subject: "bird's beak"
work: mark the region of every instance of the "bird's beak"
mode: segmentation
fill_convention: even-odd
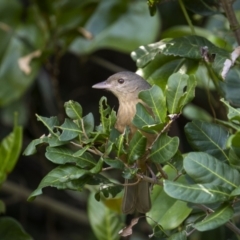
[[[112,86],[108,83],[106,82],[108,81],[104,81],[99,83],[98,83],[92,86],[92,88],[99,89],[110,89],[111,87]]]

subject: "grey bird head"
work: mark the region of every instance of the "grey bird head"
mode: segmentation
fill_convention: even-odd
[[[96,84],[92,86],[93,88],[100,89],[105,89],[112,92],[119,100],[124,101],[128,101],[139,98],[138,97],[138,93],[143,90],[150,89],[151,85],[141,77],[138,75],[132,72],[124,71],[125,72],[120,72],[115,74],[111,76],[105,81]]]

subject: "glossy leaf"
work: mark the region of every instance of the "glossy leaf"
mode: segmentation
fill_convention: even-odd
[[[224,205],[218,209],[213,213],[209,214],[205,219],[200,222],[198,222],[192,226],[199,231],[205,231],[209,230],[214,229],[223,225],[227,222],[233,217],[234,211],[232,207],[228,205]]]
[[[42,189],[46,187],[55,187],[58,189],[68,189],[81,191],[83,187],[86,183],[86,178],[89,174],[90,173],[86,170],[81,169],[76,166],[70,165],[64,165],[57,167],[48,173],[41,181],[38,187],[31,194],[28,199],[30,201],[34,200],[35,197],[42,194]]]
[[[179,145],[179,141],[178,137],[170,137],[164,133],[163,135],[162,133],[152,147],[151,151],[149,156],[152,161],[156,163],[160,164],[164,163],[168,161],[174,156],[178,149]]]
[[[163,48],[165,46],[166,42],[165,40],[143,46],[141,46],[136,50],[131,53],[131,56],[134,61],[136,61],[136,63],[137,67],[142,68],[143,68],[155,58],[159,53],[159,49]]]
[[[61,135],[59,136],[59,140],[62,141],[67,141],[71,140],[75,138],[80,134],[82,133],[82,132],[78,126],[71,120],[66,118],[63,124],[59,127],[57,127],[63,131]]]
[[[211,183],[212,185],[221,186],[232,190],[238,187],[240,183],[240,173],[235,169],[225,163],[222,162],[210,155],[206,153],[200,152],[191,152],[184,157],[183,165],[184,163],[184,168],[187,173],[196,183],[205,184]]]
[[[119,230],[123,227],[122,222],[121,215],[107,207],[106,206],[105,204],[100,201],[98,202],[96,201],[93,193],[91,193],[88,202],[88,213],[90,224],[98,240],[105,240],[120,239],[120,235],[118,234]]]
[[[166,97],[167,101],[168,112],[171,114],[175,114],[180,112],[181,110],[180,100],[183,100],[184,98],[185,93],[184,89],[186,88],[188,82],[189,76],[185,74],[177,73],[175,73],[171,75],[168,80]]]
[[[48,147],[46,148],[46,152],[45,154],[46,158],[55,163],[59,164],[74,163],[78,166],[82,168],[90,167],[94,167],[96,164],[96,162],[94,158],[90,153],[86,152],[85,152],[80,156],[76,156],[74,155],[75,151],[69,148],[65,147]]]
[[[155,85],[156,86],[154,86],[148,90],[142,91],[139,94],[139,98],[145,102],[152,110],[158,123],[163,123],[165,122],[166,114],[166,102],[165,97],[161,88]]]
[[[184,201],[200,204],[214,203],[228,200],[230,197],[230,193],[229,189],[211,184],[184,184],[167,180],[164,180],[164,191],[171,197]]]
[[[72,100],[71,100],[67,102],[66,101],[64,105],[65,111],[68,117],[74,120],[80,120],[82,117],[82,108],[80,104],[79,103]]]
[[[0,142],[0,154],[1,158],[0,171],[0,183],[1,183],[5,180],[7,176],[13,169],[19,157],[22,146],[22,127],[17,125],[17,118],[15,118],[15,123],[13,131]]]
[[[20,224],[19,222],[18,222],[14,219],[10,217],[1,217],[0,220],[0,239],[5,240],[11,240],[15,239],[22,240],[33,240],[33,239],[23,228]]]
[[[187,137],[188,141],[192,147],[196,150],[208,153],[215,157],[224,161],[228,160],[228,157],[226,153],[226,144],[228,137],[228,132],[226,129],[219,125],[213,123],[209,123],[197,120],[187,124],[184,129]]]
[[[134,135],[129,144],[128,153],[128,163],[132,164],[135,161],[141,158],[144,154],[146,150],[147,139],[146,138],[140,131],[136,131]]]

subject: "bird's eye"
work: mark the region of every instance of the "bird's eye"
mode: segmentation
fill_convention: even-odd
[[[119,80],[118,78],[118,83],[123,84],[124,83],[124,79],[120,78]]]

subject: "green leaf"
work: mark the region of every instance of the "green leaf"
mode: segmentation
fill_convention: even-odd
[[[82,108],[80,104],[79,103],[72,100],[71,100],[67,102],[66,101],[64,105],[65,111],[68,117],[74,120],[80,120],[82,117]]]
[[[230,139],[231,141],[229,155],[229,161],[232,166],[238,169],[240,169],[239,162],[240,164],[240,131],[238,131],[233,135],[232,135]]]
[[[91,146],[87,145],[86,146],[74,153],[73,156],[76,157],[82,156]]]
[[[135,49],[142,44],[146,44],[153,41],[156,37],[159,27],[159,23],[160,23],[158,15],[152,18],[149,15],[147,4],[143,1],[133,2],[125,1],[121,1],[100,1],[95,10],[87,21],[82,27],[93,35],[93,39],[77,38],[70,47],[71,51],[80,54],[88,54],[98,49],[107,48],[114,49],[118,51],[129,52]],[[141,29],[141,31],[136,31],[134,29]],[[131,33],[135,31],[135,35]],[[109,17],[102,17],[107,16]]]
[[[228,188],[225,188],[221,186],[217,186],[212,184],[184,184],[167,180],[164,180],[164,190],[169,196],[183,201],[195,203],[200,204],[214,203],[228,200],[230,197],[230,192]]]
[[[152,161],[159,164],[164,163],[168,161],[174,156],[178,149],[179,145],[179,141],[178,137],[174,137],[172,138],[168,136],[164,133],[159,136],[157,140],[152,147],[149,157],[150,157]]]
[[[158,185],[154,185],[153,190],[151,194],[151,198],[152,206],[151,210],[147,213],[148,218],[147,219],[148,222],[152,227],[156,227],[156,223],[166,230],[171,229],[173,229],[179,226],[188,216],[192,210],[187,204],[186,202],[183,202],[170,197],[164,192],[163,187]],[[172,179],[176,178],[177,172],[175,169],[170,166],[166,165],[165,165],[163,169],[164,172],[168,175],[168,179]],[[185,178],[181,177],[177,179],[182,182]]]
[[[54,132],[54,128],[57,126],[59,126],[59,122],[57,118],[58,117],[52,117],[48,118],[40,116],[36,114],[37,118],[37,120],[42,122],[52,135],[56,136],[57,137],[58,137],[57,133]]]
[[[106,207],[107,206],[100,201],[98,202],[95,200],[94,193],[91,193],[88,202],[88,213],[90,224],[92,228],[94,233],[98,240],[112,240],[112,239],[116,240],[120,239],[120,235],[118,234],[119,230],[123,227],[123,220],[120,214]]]
[[[137,67],[142,68],[144,68],[148,63],[152,62],[159,53],[159,49],[160,49],[166,45],[167,40],[163,40],[158,42],[143,46],[141,46],[136,50],[131,53],[131,56],[134,61],[136,61],[136,63]]]
[[[87,115],[83,117],[83,121],[84,127],[85,132],[88,134],[91,132],[93,132],[94,128],[94,117],[92,113],[88,113]]]
[[[187,240],[187,235],[185,230],[183,230],[183,231],[172,234],[168,239],[169,240]]]
[[[0,171],[0,183],[1,183],[5,180],[7,176],[13,169],[19,157],[22,146],[22,127],[17,125],[17,117],[15,117],[15,122],[13,131],[0,142],[0,154],[1,158]]]
[[[145,126],[151,125],[155,124],[155,122],[153,118],[146,109],[141,103],[138,103],[136,106],[136,113],[134,117],[132,122],[137,128],[141,129]],[[149,131],[152,132],[154,131]]]
[[[19,222],[18,222],[14,219],[10,217],[1,217],[0,220],[0,239],[5,240],[14,240],[12,239],[21,240],[33,240],[33,238],[27,233],[26,232],[20,224]]]
[[[42,194],[42,189],[46,187],[55,187],[58,189],[68,189],[81,191],[83,187],[86,183],[87,178],[89,175],[89,171],[81,169],[79,167],[71,165],[63,165],[54,169],[47,174],[41,181],[37,189],[32,192],[28,199],[28,201],[32,201],[37,196]]]
[[[86,168],[93,167],[96,165],[96,162],[94,158],[90,153],[86,152],[85,152],[80,156],[76,156],[74,155],[75,151],[66,147],[48,147],[46,148],[46,152],[45,154],[46,158],[55,163],[59,164],[74,163],[78,166],[82,168]]]
[[[116,121],[116,112],[110,108],[110,107],[107,103],[107,99],[106,97],[102,97],[100,100],[99,105],[99,111],[101,120],[101,124],[98,128],[97,130],[108,134],[113,127]]]
[[[222,162],[210,155],[206,153],[200,152],[192,152],[187,154],[183,162],[185,170],[190,177],[197,183],[211,183],[212,185],[221,186],[227,188],[231,190],[238,187],[240,183],[240,173],[235,169],[225,163]]]
[[[225,60],[229,58],[230,58],[230,53],[227,51],[221,48],[219,48],[214,45],[204,37],[191,35],[192,36],[187,36],[176,38],[173,39],[166,43],[166,45],[164,49],[163,47],[161,53],[163,54],[176,56],[183,57],[200,60],[202,59],[201,50],[200,52],[201,47],[208,47],[208,50],[209,54],[216,54],[212,67],[215,73],[219,76],[223,69]]]
[[[111,167],[116,168],[114,169],[119,169],[123,170],[124,168],[124,164],[121,160],[117,159],[114,159],[104,158],[104,162],[110,166]]]
[[[96,165],[89,171],[90,173],[95,174],[99,173],[102,169],[102,168],[104,161],[102,157],[98,160],[98,161]]]
[[[174,73],[169,77],[167,87],[167,91],[166,95],[168,112],[171,114],[179,113],[181,110],[181,109],[183,106],[180,101],[182,101],[184,104],[185,96],[185,92],[184,90],[188,83],[189,76],[185,74],[178,73]]]
[[[227,115],[229,120],[234,122],[238,122],[236,123],[240,124],[240,108],[235,108],[230,105],[229,102],[225,101],[223,98],[219,100],[224,103],[224,104],[228,109],[228,113]]]
[[[227,205],[224,205],[218,209],[213,213],[209,214],[208,215],[204,220],[193,225],[192,227],[196,228],[199,231],[205,231],[217,228],[223,225],[229,221],[232,217],[234,213],[234,211],[232,207],[226,204]]]
[[[151,210],[146,215],[150,218],[147,220],[152,227],[156,225],[156,223],[162,226],[164,230],[168,230],[173,229],[177,227],[185,220],[192,210],[192,209],[187,206],[187,203],[170,197],[164,192],[163,187],[156,185],[155,184],[151,194],[152,206]],[[153,219],[154,221],[150,220]]]
[[[66,118],[63,124],[59,127],[57,127],[63,131],[61,135],[59,136],[59,140],[62,141],[67,141],[71,140],[75,138],[80,134],[82,133],[82,132],[78,126],[71,120]]]
[[[121,155],[126,153],[125,148],[125,144],[126,132],[126,128],[125,130],[122,134],[121,133],[117,139],[116,138],[115,145],[117,150],[116,153],[117,157],[120,157]]]
[[[134,135],[129,144],[128,153],[128,163],[132,164],[135,161],[141,158],[144,154],[146,150],[147,139],[139,130],[137,131],[136,131]]]
[[[240,106],[240,94],[239,96],[240,82],[239,80],[240,76],[240,71],[238,67],[239,66],[233,67],[232,67],[227,74],[227,75],[224,82],[219,82],[221,90],[223,93],[223,97],[234,106]]]
[[[181,111],[183,107],[187,104],[192,101],[192,100],[195,96],[195,89],[197,85],[197,81],[195,75],[189,75],[189,77],[187,81],[187,87],[185,92],[183,96],[180,100],[179,106],[180,108]]]
[[[202,121],[197,121],[197,120],[187,124],[184,129],[189,143],[194,149],[200,151],[205,152],[219,159],[224,160],[224,161],[229,160],[227,155],[226,152],[226,144],[228,137],[228,132],[226,129],[219,125],[211,123],[207,123]]]
[[[142,91],[139,94],[139,98],[145,102],[152,110],[156,118],[157,123],[164,123],[166,118],[166,102],[165,97],[161,88],[155,85],[153,87],[148,90]]]
[[[68,142],[60,141],[59,138],[54,135],[50,135],[46,137],[44,134],[43,136],[38,139],[34,139],[34,140],[30,142],[26,149],[24,150],[23,155],[24,155],[28,156],[36,153],[37,152],[37,148],[36,147],[41,144],[45,144],[43,143],[49,144],[49,146],[53,147],[62,146],[60,145],[64,145]]]

